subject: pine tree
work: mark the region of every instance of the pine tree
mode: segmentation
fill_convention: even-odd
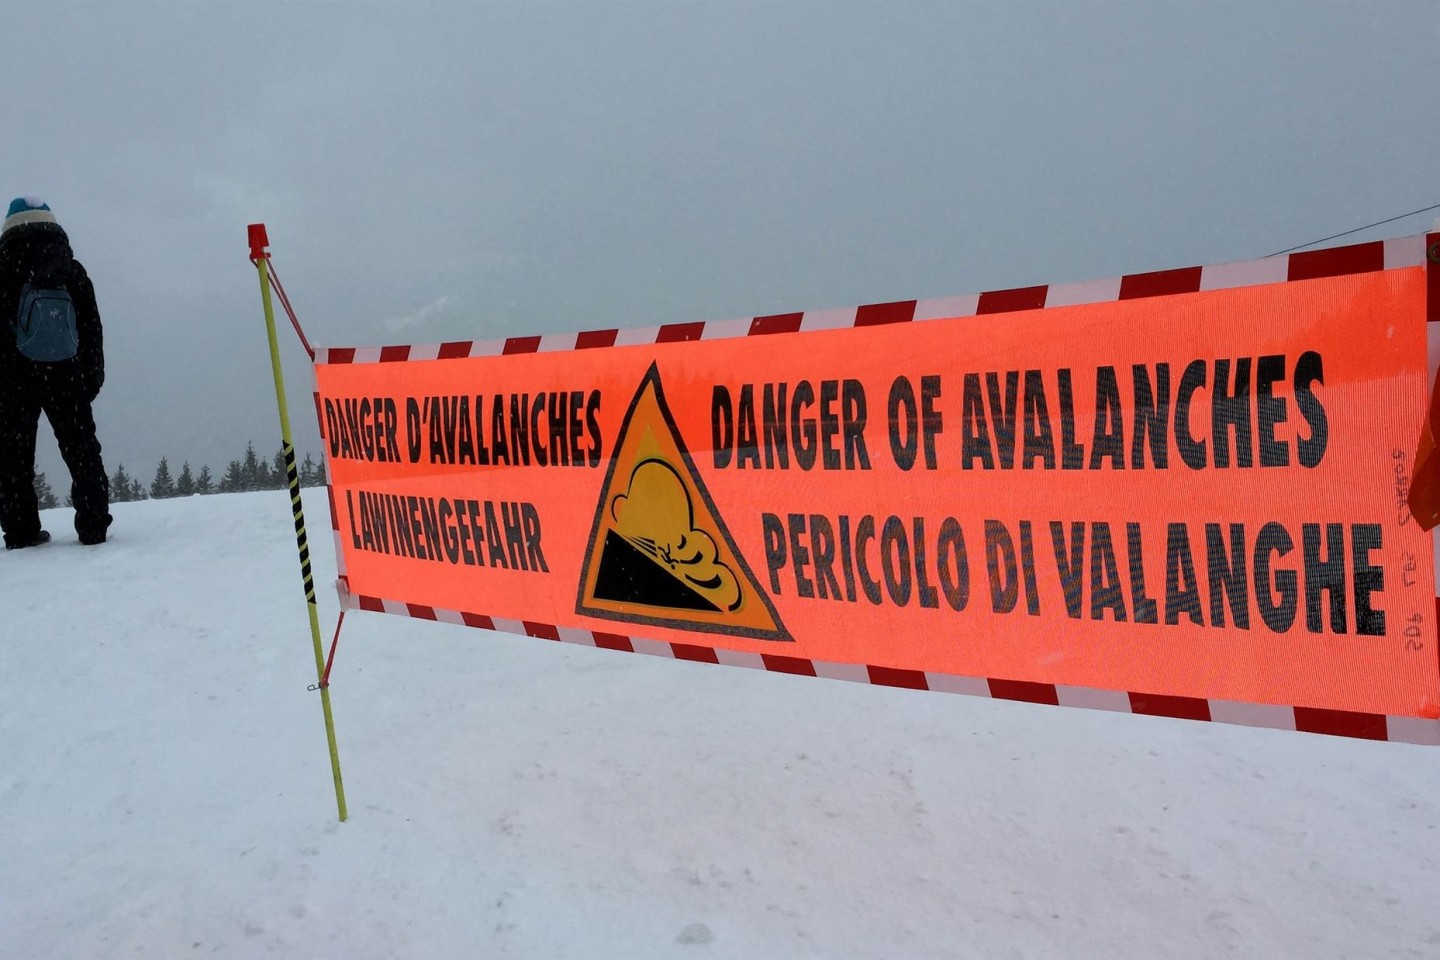
[[[41,510],[54,508],[59,506],[59,502],[53,492],[44,472],[35,472],[33,482],[38,506]]]
[[[201,471],[195,482],[195,493],[202,495],[207,495],[214,492],[214,484],[209,470],[208,465],[202,465]]]
[[[239,460],[230,460],[226,472],[219,483],[218,492],[223,493],[242,492],[245,488],[245,481],[244,468]]]
[[[163,456],[157,467],[155,475],[150,485],[149,491],[151,499],[164,499],[173,498],[176,494],[176,488],[175,483],[169,472],[168,459]]]
[[[240,490],[249,491],[264,489],[268,481],[268,473],[262,461],[260,461],[253,447],[253,442],[249,442],[247,447],[242,467],[242,474]]]
[[[179,497],[187,497],[196,493],[196,485],[188,461],[184,461],[182,468],[182,473],[176,481],[175,488],[175,495]]]
[[[308,451],[299,469],[299,479],[302,487],[324,486],[325,481],[323,469],[315,461]]]
[[[277,489],[288,489],[288,471],[284,455],[283,447],[273,457],[270,475],[271,487]]]
[[[132,479],[124,469],[123,464],[119,464],[114,475],[109,479],[110,493],[110,499],[115,502],[127,502],[133,499],[131,495],[132,485]]]
[[[129,501],[142,501],[147,499],[146,491],[141,483],[138,479],[132,479],[130,485],[130,492]]]

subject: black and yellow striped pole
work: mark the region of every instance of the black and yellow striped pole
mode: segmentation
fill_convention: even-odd
[[[325,666],[314,585],[284,385],[273,310],[267,248],[268,240],[264,224],[252,224],[248,227],[251,258],[258,271],[282,435],[283,451],[306,601],[317,669],[317,676],[324,717],[340,822],[346,820],[347,812]]]

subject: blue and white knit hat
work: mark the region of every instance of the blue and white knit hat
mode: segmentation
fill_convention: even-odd
[[[57,223],[56,219],[47,203],[36,197],[29,196],[15,198],[10,204],[0,233],[8,231],[14,227],[31,223]]]

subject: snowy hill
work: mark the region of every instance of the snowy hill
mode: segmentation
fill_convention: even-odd
[[[0,556],[0,957],[666,958],[909,957],[1440,957],[1440,752],[1432,748],[1034,706],[669,661],[366,613],[348,615],[331,687],[351,819],[337,823],[314,667],[286,495],[273,492],[115,505],[114,541],[96,549],[76,544],[66,509],[44,515],[55,543]],[[334,580],[323,493],[306,491],[320,584]],[[321,591],[321,623],[328,644],[337,605],[331,589]]]

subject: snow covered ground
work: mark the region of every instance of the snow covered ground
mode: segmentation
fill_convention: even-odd
[[[331,689],[351,819],[337,823],[322,717],[286,494],[271,492],[116,505],[114,541],[96,549],[77,545],[66,509],[46,513],[52,545],[0,555],[0,957],[656,958],[921,957],[1440,957],[1440,751],[1430,748],[1008,703],[669,661],[367,613],[347,615]],[[306,491],[320,584],[334,580],[322,492]],[[321,625],[328,643],[337,605],[331,589],[321,592]]]

